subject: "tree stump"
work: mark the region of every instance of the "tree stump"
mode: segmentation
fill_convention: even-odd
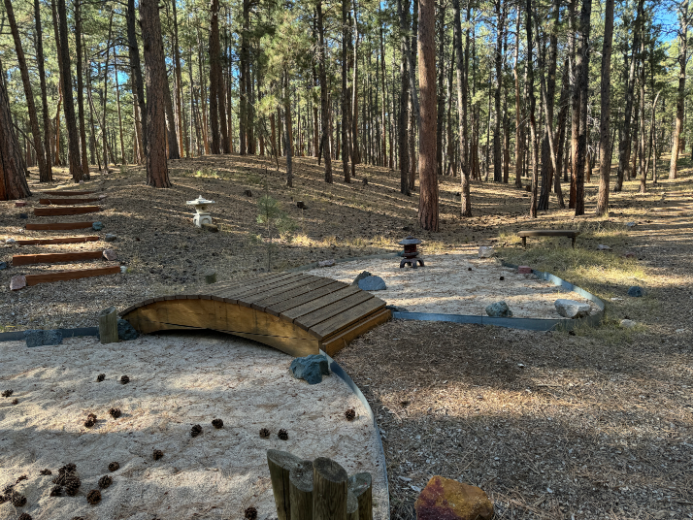
[[[348,482],[349,491],[354,495],[358,502],[358,520],[373,520],[372,477],[369,473],[359,473],[349,477]]]
[[[291,520],[313,520],[313,463],[307,460],[303,460],[295,467],[290,471],[289,482],[290,508]]]
[[[101,344],[106,344],[114,342],[118,342],[118,321],[116,307],[110,307],[100,312],[98,317],[99,321],[99,334]]]
[[[313,479],[314,483],[313,496],[313,520],[347,520],[347,490],[348,476],[346,471],[342,466],[327,458],[321,457],[316,459],[313,464]]]
[[[276,450],[267,450],[267,457],[274,497],[277,510],[278,520],[291,520],[290,497],[290,474],[291,470],[299,466],[302,461],[297,457],[287,452]]]

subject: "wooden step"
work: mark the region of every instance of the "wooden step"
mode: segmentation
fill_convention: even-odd
[[[82,214],[96,212],[100,211],[100,206],[83,206],[85,207],[63,208],[35,208],[34,211],[35,216],[48,216],[71,215]]]
[[[99,259],[103,257],[103,251],[88,251],[86,252],[52,253],[31,254],[21,255],[14,255],[12,259],[13,266],[27,265],[41,263],[56,263]]]
[[[72,191],[64,190],[66,191],[56,190],[48,190],[41,192],[47,195],[73,196],[79,196],[93,194],[97,191],[77,191],[79,190]]]
[[[47,239],[16,240],[16,245],[38,245],[61,244],[79,243],[99,241],[100,237],[98,236],[79,236],[77,237],[70,237]]]
[[[120,273],[120,266],[117,265],[109,267],[63,271],[42,274],[26,275],[17,275],[13,277],[10,283],[11,290],[18,290],[26,286],[31,286],[44,283],[50,283],[90,277],[109,275]]]
[[[70,230],[92,228],[94,223],[93,221],[91,222],[83,222],[61,223],[30,224],[26,224],[25,229],[28,230],[42,231],[55,230]]]
[[[106,196],[99,196],[101,197],[89,198],[61,199],[57,198],[43,198],[39,199],[39,204],[46,205],[71,205],[84,204],[102,201]]]

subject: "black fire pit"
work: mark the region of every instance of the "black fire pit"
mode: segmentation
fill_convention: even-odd
[[[408,264],[413,268],[417,268],[419,263],[422,267],[425,266],[423,259],[418,258],[417,244],[421,244],[421,240],[417,239],[412,236],[409,236],[399,242],[399,244],[404,246],[404,253],[400,265],[401,268]]]

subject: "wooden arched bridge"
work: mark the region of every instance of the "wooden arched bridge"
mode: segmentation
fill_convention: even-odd
[[[297,273],[265,275],[243,280],[210,284],[198,293],[169,296],[146,300],[125,310],[120,314],[140,333],[149,333],[165,330],[211,329],[258,341],[294,356],[317,354],[321,348],[331,356],[348,344],[353,339],[390,318],[391,314],[384,301],[352,285],[326,278]]]

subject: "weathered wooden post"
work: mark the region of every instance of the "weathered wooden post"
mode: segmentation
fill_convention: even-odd
[[[291,520],[313,520],[313,462],[308,460],[303,460],[295,467],[290,472],[289,483]]]
[[[346,471],[342,466],[327,458],[319,457],[313,463],[313,520],[347,520],[347,507],[348,475]]]
[[[354,495],[358,502],[359,520],[373,520],[372,478],[371,473],[359,473],[349,477],[348,484],[349,491]]]
[[[346,510],[347,508],[347,520],[359,520],[359,507],[358,500],[352,492],[348,490],[347,493]]]
[[[302,462],[301,459],[287,452],[272,449],[267,451],[267,457],[274,497],[277,510],[278,520],[291,520],[290,495],[290,472]]]
[[[99,334],[100,342],[103,344],[118,342],[118,326],[117,311],[115,307],[110,307],[100,312],[98,317],[99,321]]]

